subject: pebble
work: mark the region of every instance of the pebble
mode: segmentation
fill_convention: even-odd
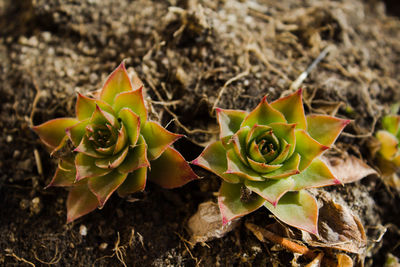
[[[7,143],[11,143],[13,140],[13,139],[12,135],[7,135],[6,140]]]
[[[79,231],[80,235],[82,236],[86,236],[87,234],[87,227],[85,225],[81,225]]]
[[[100,250],[105,250],[108,246],[108,244],[104,242],[100,244],[99,247]]]

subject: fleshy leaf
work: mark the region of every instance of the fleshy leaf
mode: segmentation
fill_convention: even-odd
[[[269,179],[265,181],[257,182],[246,180],[245,184],[247,188],[256,193],[269,202],[275,207],[279,200],[284,194],[292,189],[294,185],[294,180],[290,178],[275,180],[271,180]]]
[[[147,110],[144,103],[142,92],[142,86],[141,88],[135,91],[130,91],[121,93],[116,96],[115,101],[113,105],[113,107],[116,113],[120,113],[118,112],[123,108],[128,108],[140,117],[140,121],[143,126],[147,120]]]
[[[305,130],[307,126],[306,121],[302,99],[302,89],[299,90],[292,94],[286,97],[278,99],[271,103],[271,106],[281,112],[284,116],[288,123],[295,123],[297,129],[303,129]]]
[[[191,180],[198,179],[198,177],[193,171],[189,165],[178,151],[168,146],[159,158],[151,162],[151,169],[148,174],[149,179],[153,182],[165,188],[174,188],[182,186]]]
[[[223,109],[217,108],[216,111],[217,115],[217,119],[220,127],[220,137],[222,140],[225,136],[226,137],[230,136],[236,133],[240,128],[240,126],[245,117],[246,117],[247,113],[246,111],[237,110],[233,110]]]
[[[317,141],[321,144],[327,146],[331,146],[339,135],[343,129],[351,120],[345,120],[325,115],[308,115],[307,118],[307,131],[311,137]]]
[[[322,152],[330,148],[327,146],[323,145],[319,143],[311,137],[308,133],[303,130],[296,130],[295,134],[296,136],[296,146],[295,151],[300,154],[301,158],[299,169],[301,171],[308,167],[313,160],[315,158],[322,154]]]
[[[122,174],[115,170],[103,176],[94,177],[89,179],[88,182],[88,187],[97,198],[100,204],[100,207],[104,206],[104,205],[111,195],[125,180],[128,174]]]
[[[286,157],[290,157],[293,153],[295,149],[296,143],[295,130],[296,124],[275,123],[273,123],[269,125],[273,130],[274,134],[279,138],[280,138],[284,139],[287,143],[291,145],[289,149],[288,156]]]
[[[150,166],[150,164],[147,158],[147,146],[145,142],[143,137],[140,134],[140,136],[137,143],[135,147],[131,148],[130,149],[124,161],[118,167],[118,171],[122,173],[128,173],[142,167],[146,167]]]
[[[256,172],[249,167],[243,164],[243,163],[236,154],[234,150],[230,149],[231,150],[228,150],[226,155],[227,161],[227,170],[224,174],[234,174],[241,177],[245,179],[248,179],[254,181],[262,181],[266,180],[262,177]]]
[[[307,191],[302,190],[298,192],[289,192],[284,195],[280,199],[278,203],[275,207],[269,202],[265,202],[264,206],[269,210],[280,220],[287,224],[292,226],[303,230],[313,234],[318,235],[318,227],[317,223],[318,219],[318,207],[316,201],[312,195],[311,196]]]
[[[190,163],[200,166],[205,169],[219,176],[224,180],[230,183],[239,183],[241,179],[237,175],[225,174],[226,169],[227,171],[227,166],[226,151],[221,141],[217,141],[208,145],[203,151],[200,156]]]
[[[266,200],[256,194],[252,194],[251,197],[253,199],[246,201],[242,201],[241,196],[243,184],[233,184],[223,181],[220,188],[219,192],[218,201],[219,206],[222,217],[222,221],[223,225],[236,218],[241,217],[256,210],[264,204],[265,201]]]
[[[91,157],[98,158],[104,158],[105,156],[97,152],[93,147],[91,143],[85,135],[82,139],[80,144],[74,150],[75,152],[79,152]]]
[[[77,147],[80,143],[81,142],[84,135],[85,135],[86,129],[87,124],[88,126],[89,121],[90,120],[86,119],[70,127],[66,128],[66,133],[74,146]]]
[[[76,175],[75,166],[61,159],[59,162],[58,167],[50,183],[45,187],[47,188],[51,186],[61,186],[59,187],[67,186],[71,186],[74,184]]]
[[[128,174],[128,175],[126,179],[117,190],[118,195],[122,197],[139,191],[143,191],[146,185],[147,173],[147,167],[142,167]]]
[[[132,91],[133,89],[128,75],[125,67],[124,62],[122,62],[117,69],[114,70],[110,75],[104,85],[101,91],[100,95],[100,99],[108,103],[108,104],[113,105],[115,97],[120,93],[123,92],[128,91]]]
[[[391,133],[391,134],[396,135],[400,132],[400,116],[398,115],[389,115],[382,118],[382,128],[386,130]]]
[[[100,168],[105,169],[113,169],[118,167],[125,159],[128,153],[129,147],[128,145],[125,149],[118,154],[102,159],[95,159],[95,165]]]
[[[381,147],[380,148],[379,152],[385,159],[390,160],[395,156],[398,149],[398,141],[395,136],[387,131],[381,130],[376,133],[376,136],[380,142]]]
[[[291,177],[295,182],[294,190],[299,190],[309,188],[319,187],[337,184],[340,184],[340,181],[334,176],[330,170],[322,160],[316,157],[312,162],[306,169],[298,174]]]
[[[247,163],[246,157],[247,159],[246,150],[247,150],[246,145],[246,138],[250,130],[250,128],[248,127],[243,127],[232,136],[230,141],[228,142],[233,144],[233,148],[237,155],[244,164],[248,164]]]
[[[117,121],[113,114],[107,112],[103,110],[97,105],[96,105],[95,109],[90,119],[90,123],[100,125],[104,125],[109,124],[117,128],[119,128],[118,122]]]
[[[75,118],[57,118],[59,119],[54,119],[46,122],[37,126],[31,127],[39,136],[41,140],[44,144],[52,149],[56,148],[61,142],[66,135],[66,129],[80,122]]]
[[[148,150],[148,156],[149,160],[154,160],[158,158],[170,145],[182,136],[182,135],[177,134],[170,132],[157,123],[153,121],[148,121],[144,126],[141,131],[141,132],[146,142]]]
[[[280,142],[280,149],[279,154],[275,157],[276,158],[268,163],[272,165],[275,164],[279,164],[284,163],[284,161],[288,158],[290,158],[290,151],[293,146],[289,144],[283,139],[281,139]]]
[[[115,147],[113,153],[114,155],[118,153],[127,145],[128,135],[128,134],[125,128],[124,124],[121,124],[121,128],[118,131],[118,135],[117,140],[115,144]]]
[[[264,163],[257,162],[251,159],[248,159],[248,162],[251,168],[252,169],[257,172],[263,174],[271,172],[278,169],[282,166],[281,164],[273,165],[268,164]]]
[[[68,195],[67,204],[67,224],[82,216],[92,211],[98,207],[99,203],[96,197],[88,188],[87,183],[82,183],[72,187]]]
[[[135,145],[137,143],[139,136],[140,130],[140,126],[141,122],[139,116],[134,113],[133,111],[128,108],[124,108],[119,111],[118,116],[122,121],[126,129],[128,137],[129,140],[131,145]]]
[[[76,114],[77,118],[81,121],[91,118],[92,115],[96,108],[96,105],[100,107],[103,111],[104,110],[112,115],[114,112],[111,106],[102,100],[90,98],[79,93],[78,94],[76,105]]]
[[[271,123],[280,122],[285,123],[287,122],[284,116],[277,110],[270,105],[267,101],[265,96],[262,100],[260,104],[251,112],[249,113],[243,121],[241,125],[241,127],[247,126],[251,127],[256,124],[259,125],[267,125]]]
[[[76,181],[79,181],[85,178],[91,177],[102,176],[112,171],[112,169],[101,168],[97,167],[95,163],[96,159],[86,155],[82,153],[78,153],[75,158],[76,172]]]
[[[285,178],[289,176],[294,175],[299,173],[299,166],[301,159],[300,155],[298,153],[294,153],[291,157],[284,162],[282,167],[276,170],[266,174],[262,174],[263,178],[276,179],[280,179]]]

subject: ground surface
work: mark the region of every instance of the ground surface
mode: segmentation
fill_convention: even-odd
[[[275,249],[272,243],[260,243],[242,223],[225,237],[192,248],[185,240],[189,238],[185,223],[202,201],[215,200],[213,193],[219,188],[219,179],[199,169],[194,169],[203,179],[169,192],[149,183],[145,192],[126,200],[113,196],[105,207],[67,225],[65,205],[66,191],[59,188],[43,189],[51,178],[55,165],[28,126],[54,118],[73,114],[76,91],[86,93],[99,89],[109,73],[124,59],[130,73],[135,70],[145,83],[149,102],[153,98],[154,119],[158,119],[171,130],[185,134],[188,138],[176,144],[188,160],[196,158],[204,144],[215,137],[216,124],[212,111],[214,107],[251,110],[266,93],[271,101],[284,95],[296,79],[327,46],[330,52],[302,84],[307,112],[332,114],[353,120],[339,139],[335,151],[346,151],[373,165],[368,149],[369,137],[381,115],[388,111],[390,104],[400,101],[400,30],[399,9],[395,1],[387,1],[388,10],[382,1],[272,1],[200,0],[130,1],[96,0],[74,1],[59,0],[13,1],[2,0],[0,4],[0,169],[0,266],[51,265],[60,266],[117,266],[125,263],[129,266],[274,266],[289,266],[294,254]],[[399,194],[384,184],[377,175],[342,187],[326,189],[334,196],[338,196],[359,217],[367,232],[368,249],[362,256],[366,266],[382,266],[388,252],[400,257],[398,244],[400,219]],[[276,221],[264,210],[259,210],[244,219],[263,227]],[[44,173],[39,176],[33,150],[39,151]],[[388,229],[383,238],[377,240],[382,227]],[[85,227],[88,234],[81,235]]]

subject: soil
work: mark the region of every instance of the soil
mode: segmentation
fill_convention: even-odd
[[[153,107],[152,116],[173,131],[185,134],[188,138],[178,141],[175,145],[189,161],[197,157],[204,145],[215,138],[217,127],[213,111],[215,107],[252,110],[266,93],[270,101],[293,91],[292,84],[325,48],[329,46],[329,53],[302,83],[307,113],[323,113],[353,120],[338,140],[332,153],[346,151],[374,165],[368,145],[382,115],[388,112],[391,104],[400,101],[400,5],[395,1],[368,0],[363,1],[227,0],[165,0],[161,1],[139,0],[90,0],[78,1],[56,0],[0,0],[0,169],[0,265],[5,266],[221,266],[290,266],[294,254],[275,247],[271,242],[261,243],[242,223],[224,237],[193,247],[186,241],[189,237],[186,224],[202,202],[214,199],[220,183],[218,178],[199,168],[193,168],[203,178],[178,189],[165,190],[149,182],[145,192],[123,199],[113,196],[102,210],[97,210],[70,224],[66,224],[66,191],[61,188],[44,188],[49,182],[55,169],[55,160],[51,159],[29,127],[54,118],[74,115],[76,92],[89,93],[99,89],[109,73],[124,59],[130,73],[136,72],[146,85],[147,100]],[[385,184],[378,175],[341,187],[329,187],[324,190],[338,197],[359,217],[367,232],[368,250],[357,262],[366,266],[383,266],[389,252],[399,258],[400,219],[399,192]],[[276,221],[263,208],[242,219],[264,227]],[[38,159],[44,169],[42,175],[38,171]],[[385,229],[386,233],[379,239],[379,229]],[[355,260],[356,255],[348,253]]]

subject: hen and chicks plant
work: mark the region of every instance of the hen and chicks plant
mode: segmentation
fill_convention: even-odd
[[[59,159],[58,167],[52,180],[48,186],[59,186],[68,187],[69,191],[67,202],[67,223],[98,208],[102,208],[114,191],[123,196],[144,190],[148,179],[165,188],[172,188],[179,187],[194,179],[198,178],[180,153],[170,146],[182,135],[172,133],[162,127],[159,123],[149,120],[142,92],[143,84],[136,75],[131,82],[123,62],[108,78],[100,92],[98,98],[91,98],[78,93],[76,104],[76,117],[62,118],[53,119],[33,128],[52,155],[56,155]]]
[[[263,205],[283,222],[314,234],[318,234],[317,222],[318,218],[318,207],[315,198],[304,189],[339,184],[338,180],[319,156],[333,144],[338,136],[349,121],[325,115],[305,115],[302,100],[302,93],[301,89],[294,93],[269,104],[265,96],[259,105],[251,112],[237,110],[217,109],[217,117],[220,128],[220,140],[214,142],[207,146],[200,156],[192,162],[214,173],[222,178],[222,184],[219,191],[218,201],[223,224],[254,211]]]

